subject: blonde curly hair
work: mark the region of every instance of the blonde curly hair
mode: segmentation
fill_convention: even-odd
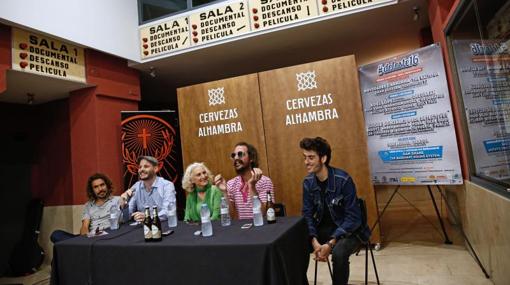
[[[187,167],[184,173],[182,180],[182,187],[186,192],[190,193],[194,191],[195,186],[192,182],[192,173],[195,168],[199,167],[203,167],[206,172],[208,176],[208,180],[212,185],[213,179],[213,175],[212,173],[206,166],[203,162],[194,162]]]

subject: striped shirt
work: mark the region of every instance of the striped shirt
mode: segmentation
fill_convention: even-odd
[[[234,203],[239,219],[253,219],[253,203],[249,193],[248,184],[243,181],[241,176],[237,176],[227,182],[227,190],[229,199],[231,203]],[[255,186],[258,193],[259,198],[264,205],[267,201],[267,191],[270,191],[273,202],[274,202],[274,193],[273,184],[270,178],[263,175],[260,179]]]

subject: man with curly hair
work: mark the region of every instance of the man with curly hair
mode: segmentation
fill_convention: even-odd
[[[89,231],[99,229],[101,230],[110,227],[109,217],[110,219],[110,212],[112,208],[120,208],[123,204],[122,199],[118,196],[112,196],[113,184],[111,180],[105,174],[97,173],[88,178],[86,190],[87,192],[88,200],[85,204],[82,216],[82,225],[80,229],[80,235],[85,235],[89,233]],[[77,235],[60,230],[56,230],[51,235],[50,239],[54,243],[77,236]]]
[[[262,170],[258,168],[258,153],[256,148],[251,144],[244,142],[240,142],[235,145],[234,150],[230,156],[237,175],[237,176],[227,181],[219,174],[214,179],[214,183],[224,194],[228,198],[230,206],[231,214],[234,218],[241,219],[253,219],[253,196],[257,196],[261,203],[261,209],[262,213],[266,212],[265,206],[267,201],[267,192],[271,193],[271,198],[274,203],[274,189],[273,184],[270,178],[262,174]]]
[[[299,145],[302,150],[305,168],[308,173],[303,182],[303,204],[302,213],[308,225],[310,239],[316,261],[327,261],[330,254],[332,255],[333,267],[333,284],[340,285],[347,284],[349,276],[349,257],[363,242],[368,240],[370,233],[367,223],[363,223],[361,208],[359,206],[354,181],[347,172],[329,165],[331,157],[331,147],[327,141],[319,136],[315,138],[305,138],[301,140]]]

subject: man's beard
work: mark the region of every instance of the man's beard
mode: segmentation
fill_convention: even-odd
[[[237,174],[242,174],[246,172],[248,170],[250,170],[250,166],[249,164],[247,165],[241,164],[243,165],[239,168],[235,168]]]
[[[95,195],[96,200],[99,199],[104,199],[108,197],[108,191],[106,190],[107,191],[103,191],[96,194]]]
[[[148,172],[143,172],[142,174],[146,175],[146,177],[141,177],[143,176],[139,174],[139,179],[142,180],[149,180],[153,178],[155,174],[156,173]]]

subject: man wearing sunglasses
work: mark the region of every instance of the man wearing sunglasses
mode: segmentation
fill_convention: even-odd
[[[234,150],[230,156],[237,174],[237,176],[225,183],[225,179],[221,175],[217,175],[214,180],[216,186],[221,190],[227,193],[229,199],[231,212],[239,219],[253,219],[253,196],[258,196],[262,205],[262,212],[265,213],[265,207],[267,200],[267,192],[271,192],[271,197],[274,203],[274,196],[273,183],[269,177],[262,175],[262,171],[258,167],[258,152],[254,146],[245,142],[236,143]]]

